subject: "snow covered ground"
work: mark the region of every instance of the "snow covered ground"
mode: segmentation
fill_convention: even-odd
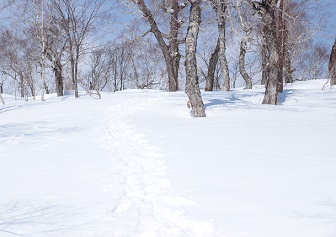
[[[229,92],[203,92],[207,118],[191,118],[186,105],[187,98],[183,92],[174,93],[131,90],[103,95],[102,100],[96,100],[86,94],[77,99],[67,96],[60,98],[50,95],[46,102],[14,100],[11,96],[4,96],[6,105],[0,107],[0,237],[24,236],[33,237],[111,237],[115,236],[168,237],[183,236],[212,237],[323,237],[336,236],[336,90],[321,90],[325,80],[318,80],[287,85],[285,92],[279,95],[279,106],[260,105],[264,90],[261,86],[251,90],[236,89]]]

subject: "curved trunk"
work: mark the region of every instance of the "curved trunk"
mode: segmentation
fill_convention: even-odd
[[[171,44],[168,46],[165,42],[162,33],[159,29],[155,20],[154,17],[144,1],[145,0],[136,0],[138,1],[132,0],[139,8],[145,18],[149,23],[151,27],[151,31],[154,35],[156,39],[163,54],[165,60],[168,77],[168,81],[169,91],[178,91],[178,73],[180,58],[181,57],[178,51],[178,43],[177,36],[179,27],[178,16],[178,9],[176,8],[176,13],[172,12],[171,19],[172,17],[171,24],[171,36],[169,40]],[[176,7],[178,7],[178,1],[175,1],[175,4],[172,4]]]
[[[185,49],[186,49],[186,58],[185,62],[186,74],[186,86],[185,91],[188,96],[192,110],[192,117],[204,117],[206,116],[203,102],[199,86],[197,71],[196,51],[198,35],[199,31],[199,27],[201,20],[201,11],[200,4],[201,0],[189,0],[191,4],[190,11],[189,21],[189,25],[187,33]]]
[[[246,46],[246,40],[248,39],[242,39],[241,44],[240,42],[240,47],[239,64],[239,71],[243,78],[246,84],[246,88],[248,89],[252,89],[252,80],[250,76],[247,73],[245,69],[245,64]]]
[[[205,91],[213,91],[214,85],[214,80],[216,68],[218,62],[219,46],[219,38],[217,41],[216,47],[214,51],[211,55],[211,57],[209,61],[208,71],[207,73],[206,82]]]

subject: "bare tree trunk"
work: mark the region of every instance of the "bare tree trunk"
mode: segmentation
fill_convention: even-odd
[[[264,26],[264,42],[266,45],[267,52],[266,52],[269,57],[269,61],[268,63],[269,67],[269,71],[268,80],[266,84],[266,89],[264,98],[262,104],[271,104],[276,105],[277,101],[278,91],[278,85],[279,63],[279,51],[278,53],[279,48],[277,40],[277,33],[275,12],[275,8],[277,4],[277,0],[263,0],[261,4],[262,10],[261,8],[262,19]]]
[[[3,100],[2,93],[0,93],[0,98],[3,105],[5,105],[4,98]]]
[[[50,94],[49,88],[48,87],[45,81],[44,85],[45,83],[45,88],[46,94]]]
[[[53,46],[52,44],[47,44],[45,49],[45,53],[46,57],[51,63],[52,64],[51,67],[54,73],[55,79],[55,84],[57,96],[63,96],[64,94],[63,89],[64,91],[64,82],[62,74],[63,74],[63,66],[61,60],[61,55],[63,54],[65,47],[64,45],[60,51],[61,52],[57,52],[57,48],[55,46],[53,49],[52,45]]]
[[[239,20],[242,28],[245,33],[244,37],[241,38],[240,46],[239,63],[238,61],[239,67],[239,71],[243,78],[245,82],[247,90],[248,89],[252,89],[252,80],[251,78],[246,71],[245,66],[245,59],[247,47],[247,44],[250,38],[250,33],[251,35],[252,29],[251,22],[245,22],[242,14],[241,11],[242,6],[239,3],[239,1],[237,1],[237,5],[233,5],[237,10]],[[236,72],[233,86],[235,87],[236,76]]]
[[[45,85],[45,51],[46,41],[44,29],[44,0],[42,0],[39,2],[35,0],[33,0],[33,2],[35,9],[35,23],[39,25],[39,33],[35,34],[37,38],[41,44],[41,63],[40,61],[41,69],[41,87],[42,85],[41,92],[41,101],[44,101]],[[41,5],[41,10],[39,7],[40,3]],[[34,99],[35,101],[35,95],[34,97],[33,95]]]
[[[17,76],[15,72],[14,73],[14,96],[16,101],[17,99],[17,88],[16,84],[17,80],[16,81],[17,77]]]
[[[21,98],[24,98],[25,96],[25,87],[23,75],[20,75],[20,94]]]
[[[124,84],[123,80],[124,82],[123,78],[124,78],[123,72],[120,72],[120,86],[119,91],[122,91],[123,89],[123,82]]]
[[[64,91],[63,84],[62,67],[62,65],[60,59],[57,59],[56,61],[53,69],[55,76],[56,90],[57,96],[63,96],[64,94],[63,89]]]
[[[73,88],[72,89],[74,90],[75,94],[75,98],[79,98],[78,88],[76,75],[75,71],[76,71],[75,67],[75,63],[73,59],[70,60],[71,64],[71,72],[72,84]]]
[[[264,42],[263,45],[261,47],[262,66],[262,74],[261,85],[266,85],[266,84],[268,80],[269,72],[268,61],[269,61],[267,56],[266,54],[267,48],[266,50],[266,45]]]
[[[34,87],[32,83],[30,83],[29,86],[30,91],[33,98],[33,100],[37,99],[35,97],[35,91]]]
[[[3,92],[3,84],[1,81],[0,86],[0,98],[3,105],[5,105],[5,104],[4,100],[2,96]]]
[[[245,69],[245,62],[246,48],[246,44],[247,38],[246,37],[241,41],[240,46],[239,64],[239,71],[243,78],[246,84],[246,88],[248,89],[252,89],[252,80],[250,76],[247,73]]]
[[[68,51],[71,70],[71,75],[72,85],[75,92],[75,98],[79,98],[78,85],[78,73],[80,56],[83,54],[86,49],[83,46],[86,40],[89,36],[91,34],[95,31],[99,20],[106,16],[103,9],[103,1],[99,0],[92,1],[86,0],[67,0],[57,1],[52,1],[53,6],[53,10],[57,15],[58,19],[57,21],[62,32],[63,37],[66,37],[66,44],[62,47]]]
[[[219,46],[219,38],[217,41],[216,47],[214,51],[211,55],[211,57],[209,61],[208,72],[207,71],[206,82],[205,91],[213,91],[214,87],[214,80],[216,68],[218,62]]]
[[[213,8],[216,13],[218,26],[219,36],[219,59],[223,76],[224,76],[224,81],[223,90],[225,91],[229,91],[230,89],[230,80],[228,64],[226,56],[226,15],[227,5],[226,0],[224,1],[218,1],[210,0],[210,4],[211,3]]]
[[[118,91],[117,82],[117,68],[115,68],[114,73],[114,92]]]
[[[70,60],[71,68],[71,74],[72,84],[72,88],[75,92],[75,98],[79,98],[77,83],[75,71],[75,63],[73,57],[72,59],[72,55]]]
[[[221,73],[217,70],[215,74],[215,78],[214,87],[215,90],[221,90],[220,79],[219,74]]]
[[[332,48],[332,50],[330,56],[329,65],[328,65],[330,80],[330,85],[332,86],[336,84],[336,39],[335,42]]]
[[[197,42],[199,30],[199,26],[201,22],[201,10],[200,6],[201,0],[188,0],[191,4],[190,8],[189,25],[186,39],[186,43],[185,47],[186,51],[186,58],[185,62],[186,72],[186,86],[185,91],[188,96],[191,105],[193,117],[204,117],[206,116],[203,102],[199,86],[197,71],[196,50],[197,46]]]
[[[78,86],[78,82],[77,78],[78,74],[77,61],[78,57],[74,55],[75,53],[73,48],[73,44],[71,42],[70,44],[70,50],[69,48],[70,54],[70,58],[71,72],[71,76],[73,89],[75,93],[75,98],[79,98]]]
[[[78,83],[78,63],[76,60],[74,67],[74,82],[73,80],[75,93],[75,98],[79,98]]]
[[[41,101],[43,101],[45,100],[44,96],[45,90],[45,54],[46,42],[44,28],[44,0],[42,0],[41,3],[41,39],[42,43],[41,58],[41,77],[42,83],[41,81],[42,86],[41,97]]]
[[[170,27],[170,34],[165,38],[168,38],[169,44],[168,46],[164,40],[164,35],[159,29],[152,13],[146,4],[144,0],[132,0],[133,3],[136,4],[151,27],[150,31],[153,33],[156,39],[163,54],[165,60],[166,68],[168,76],[168,81],[169,91],[178,91],[178,73],[180,60],[181,56],[179,53],[178,47],[179,43],[178,38],[178,31],[180,27],[181,22],[178,21],[178,16],[180,9],[184,7],[179,5],[177,0],[172,0],[171,18]]]
[[[289,49],[289,41],[288,37],[289,37],[288,27],[285,21],[284,24],[284,43],[283,47],[284,55],[284,59],[285,77],[285,83],[293,83],[293,79],[292,74],[295,70],[292,69],[291,62],[291,57]]]
[[[292,74],[294,71],[291,66],[291,61],[290,54],[287,49],[287,51],[285,51],[285,82],[288,83],[293,83],[293,79]],[[286,49],[286,46],[285,47]]]
[[[168,88],[170,92],[173,92],[178,90],[178,74],[175,73],[178,72],[178,68],[174,67],[176,66],[176,62],[174,62],[174,58],[171,58],[170,55],[169,50],[163,50],[167,53],[164,53],[165,62],[166,64],[166,68],[168,76]]]
[[[169,47],[170,57],[172,60],[172,67],[173,73],[172,78],[169,79],[169,91],[178,91],[178,75],[180,63],[181,56],[179,52],[178,32],[179,32],[180,27],[181,23],[179,21],[179,12],[180,12],[178,0],[172,0],[171,4],[172,4],[170,13],[171,15],[170,24],[170,28]]]
[[[284,13],[284,0],[283,0],[279,2],[281,3],[280,4],[278,12],[278,25],[277,29],[278,37],[279,57],[279,61],[278,68],[279,66],[278,77],[278,92],[283,92],[283,85],[284,85],[283,81],[283,77],[284,57],[285,57],[284,50],[284,21],[283,17]]]
[[[56,92],[58,97],[64,95],[64,91],[63,93],[64,87],[63,77],[62,75],[63,67],[61,61],[62,60],[58,57],[52,58],[53,57],[49,54],[51,53],[46,53],[46,58],[53,64],[51,67],[54,73],[55,79]]]

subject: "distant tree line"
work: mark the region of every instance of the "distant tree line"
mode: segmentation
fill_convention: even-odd
[[[201,94],[201,88],[207,91],[218,90],[227,91],[240,85],[250,89],[257,84],[265,84],[264,104],[276,104],[278,93],[282,92],[285,84],[300,80],[309,80],[328,76],[327,68],[331,48],[317,39],[318,33],[327,26],[325,8],[315,0],[262,0],[258,1],[242,0],[122,0],[118,1],[106,0],[19,0],[2,2],[2,24],[0,30],[0,88],[2,93],[12,94],[26,99],[40,95],[43,101],[45,93],[57,93],[57,97],[72,91],[75,97],[79,97],[79,91],[83,90],[100,99],[102,91],[113,92],[131,88],[146,89],[160,89],[170,91],[186,90],[194,117],[205,117],[204,107]]]

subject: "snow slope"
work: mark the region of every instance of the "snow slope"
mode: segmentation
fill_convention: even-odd
[[[228,92],[203,92],[207,118],[192,119],[186,105],[186,95],[182,92],[173,93],[131,90],[103,95],[103,100],[96,100],[85,94],[78,99],[67,96],[60,99],[51,94],[46,102],[14,100],[12,96],[3,96],[7,104],[0,107],[0,237],[23,236],[73,237],[154,236],[172,237],[176,236],[253,237],[321,237],[336,236],[336,157],[334,148],[336,137],[336,90],[321,90],[324,80],[288,84],[285,92],[279,95],[279,106],[260,105],[264,90],[261,86],[251,90],[238,89]]]

